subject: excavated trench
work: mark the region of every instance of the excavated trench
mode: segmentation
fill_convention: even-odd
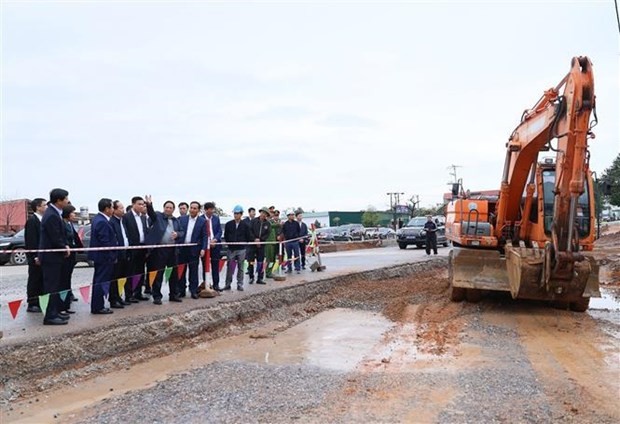
[[[107,327],[73,334],[57,339],[41,339],[18,345],[5,346],[0,349],[0,357],[2,400],[4,404],[30,397],[43,391],[86,380],[94,376],[126,368],[145,361],[195,347],[205,342],[237,334],[275,322],[279,323],[271,333],[281,332],[311,318],[324,311],[342,308],[330,322],[357,322],[360,328],[366,328],[377,316],[343,316],[354,310],[380,313],[393,322],[424,320],[425,326],[418,330],[417,338],[422,341],[421,350],[437,354],[445,351],[451,337],[456,337],[458,324],[452,319],[448,325],[446,318],[454,318],[463,307],[447,302],[447,262],[445,258],[435,258],[427,261],[359,273],[291,286],[254,295],[238,301],[224,302],[174,315],[155,315],[146,319],[125,319]],[[333,346],[325,350],[332,352]]]

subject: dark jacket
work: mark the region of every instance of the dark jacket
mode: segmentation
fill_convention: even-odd
[[[189,248],[192,255],[194,256],[198,256],[201,250],[207,249],[206,220],[203,216],[197,216],[196,222],[193,229],[190,240],[191,243],[197,243],[197,245]],[[187,234],[190,217],[188,214],[178,219],[181,231],[183,234]],[[185,236],[177,238],[177,243],[185,243]]]
[[[140,238],[138,226],[132,210],[131,210],[123,216],[122,220],[125,225],[126,232],[130,247],[131,246],[136,246],[140,245]],[[142,222],[145,235],[145,240],[148,233],[148,228],[147,221],[145,216],[141,216],[140,218]]]
[[[124,246],[124,240],[121,226],[125,228],[125,233],[129,243],[129,238],[127,230],[125,221],[115,216],[110,217],[110,222],[114,230],[116,237],[118,246]],[[117,258],[120,260],[125,260],[129,258],[129,250],[118,249],[117,254]],[[132,215],[131,217],[134,221],[134,225],[136,225],[135,220]]]
[[[25,240],[25,248],[28,250],[35,250],[39,249],[41,229],[41,220],[34,214],[28,218],[25,226],[25,230],[24,234]],[[28,265],[35,265],[35,258],[37,257],[37,253],[27,253]]]
[[[219,216],[215,215],[212,215],[211,220],[211,225],[214,234],[210,236],[215,239],[218,243],[222,241],[222,228]],[[204,216],[205,220],[205,234],[208,230],[208,223],[206,215]]]
[[[296,221],[292,221],[288,220],[283,224],[282,229],[282,233],[284,236],[285,240],[289,240],[298,238],[301,234],[300,233],[300,227],[298,222]]]
[[[269,233],[271,229],[271,223],[266,219],[263,221],[260,220],[260,218],[254,218],[250,223],[250,241],[254,241],[256,239],[260,239],[261,243],[262,242],[266,241],[269,236]]]
[[[114,247],[118,245],[116,234],[112,225],[105,215],[99,213],[93,218],[91,229],[90,247]],[[96,264],[111,264],[116,262],[118,253],[116,250],[111,250],[107,251],[88,251],[88,258]]]
[[[145,244],[150,245],[156,245],[161,244],[161,241],[168,225],[168,219],[172,219],[173,229],[177,234],[177,238],[176,242],[179,238],[184,239],[184,234],[181,230],[178,219],[174,216],[169,218],[161,212],[155,212],[151,204],[147,202],[147,213],[151,221],[151,225],[148,232],[145,237]]]
[[[46,210],[41,222],[41,229],[39,245],[39,249],[64,249],[67,245],[66,234],[64,222],[60,215],[54,207],[50,205]],[[65,256],[65,252],[50,252],[46,253],[40,253],[39,257],[42,264],[47,263],[62,263]]]
[[[240,221],[237,227],[235,220],[230,220],[225,224],[224,237],[226,242],[236,242],[247,243],[250,239],[250,232],[249,227],[245,221]],[[245,249],[247,245],[241,244],[237,244],[235,245],[229,245],[228,248],[229,251]]]
[[[433,222],[431,221],[427,221],[424,225],[424,229],[426,232],[426,238],[428,239],[435,238],[436,236],[437,225]]]
[[[301,237],[305,237],[304,239],[300,240],[300,242],[305,243],[309,242],[310,238],[308,236],[309,234],[307,225],[302,221],[300,224],[299,221],[298,221],[300,229],[300,232],[299,236]]]

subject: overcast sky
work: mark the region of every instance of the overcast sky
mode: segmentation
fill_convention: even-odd
[[[613,1],[517,2],[231,2],[132,1],[54,2],[2,1],[2,197],[47,197],[51,187],[68,188],[73,204],[95,210],[98,199],[105,196],[128,203],[133,195],[152,194],[158,210],[164,201],[213,200],[229,213],[233,206],[301,206],[307,210],[361,210],[372,204],[381,210],[390,205],[387,191],[418,195],[423,206],[439,203],[451,177],[446,167],[455,163],[467,189],[499,189],[505,143],[526,108],[532,107],[546,89],[556,85],[569,70],[572,56],[589,55],[594,65],[599,124],[591,148],[591,166],[600,174],[620,151],[619,66],[619,38]]]

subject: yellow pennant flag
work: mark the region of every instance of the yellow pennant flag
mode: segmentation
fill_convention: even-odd
[[[151,271],[148,273],[149,277],[149,284],[151,288],[152,288],[154,281],[157,275],[157,270],[153,271]]]
[[[118,288],[118,292],[121,297],[124,293],[124,287],[127,280],[127,278],[120,278],[117,280]]]

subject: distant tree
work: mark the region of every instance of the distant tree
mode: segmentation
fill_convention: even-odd
[[[611,194],[603,197],[612,205],[620,206],[620,153],[614,160],[611,166],[604,171],[600,179],[605,183],[609,184],[611,189]]]
[[[369,206],[367,210],[363,213],[361,218],[362,224],[365,227],[374,227],[378,226],[379,220],[379,215],[376,210],[373,206]]]
[[[315,220],[314,224],[316,228],[321,228],[321,223],[317,220]]]
[[[333,221],[335,225],[335,226],[339,226],[341,219],[340,217],[334,217]]]
[[[23,203],[8,199],[1,199],[0,203],[2,203],[2,208],[0,208],[0,221],[2,224],[2,231],[8,233],[9,233],[13,225],[13,221],[16,219],[18,214],[24,212]]]
[[[228,216],[224,210],[217,206],[216,205],[214,212],[214,213],[220,217],[226,217]]]

